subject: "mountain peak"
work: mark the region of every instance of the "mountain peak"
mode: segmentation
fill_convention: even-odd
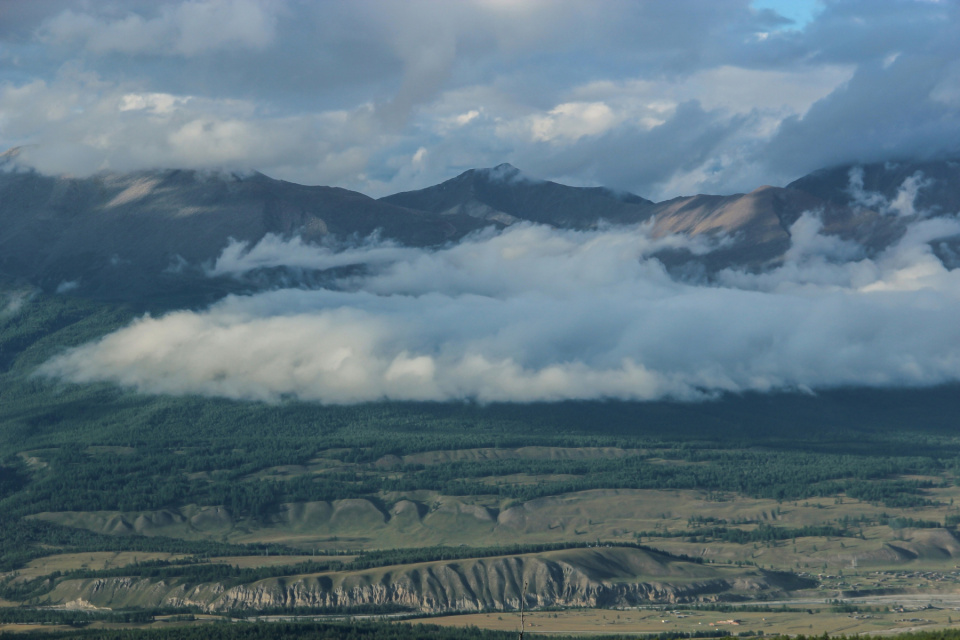
[[[502,163],[490,168],[470,169],[443,183],[419,190],[395,194],[381,199],[387,202],[412,209],[441,214],[459,213],[505,225],[523,220],[562,227],[581,228],[594,227],[600,220],[630,224],[646,219],[647,209],[652,203],[632,194],[617,192],[601,187],[575,187],[530,177],[509,163]]]
[[[502,163],[494,167],[476,170],[475,175],[481,176],[493,181],[505,182],[519,180],[531,180],[514,166],[508,163]]]
[[[19,165],[19,157],[23,151],[23,146],[16,146],[7,150],[0,154],[0,167],[7,169],[16,169]]]

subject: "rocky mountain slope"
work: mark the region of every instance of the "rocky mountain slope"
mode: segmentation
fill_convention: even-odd
[[[817,171],[782,188],[764,185],[746,194],[681,196],[657,204],[635,195],[601,188],[570,187],[528,177],[510,164],[468,171],[439,185],[389,196],[380,200],[442,215],[464,214],[509,225],[524,220],[565,228],[592,228],[602,221],[615,224],[651,223],[655,238],[671,234],[727,238],[718,248],[700,260],[710,271],[731,265],[760,269],[779,264],[791,242],[790,228],[805,211],[817,214],[823,222],[823,233],[858,243],[867,255],[883,250],[901,237],[908,221],[925,216],[950,215],[960,212],[960,162],[943,161],[915,163],[883,163],[860,166],[843,166]],[[675,263],[692,260],[691,254],[663,255],[666,261]]]
[[[805,192],[837,205],[859,207],[879,206],[889,212],[902,215],[920,212],[927,212],[933,215],[954,214],[960,211],[960,161],[955,160],[908,162],[889,162],[850,166],[840,166],[818,170],[789,184],[788,188]]]
[[[243,175],[170,170],[98,175],[85,179],[43,176],[31,171],[0,171],[0,272],[8,277],[21,278],[49,290],[79,287],[89,293],[119,297],[155,295],[184,281],[192,269],[216,258],[231,238],[254,243],[268,233],[302,236],[307,242],[318,242],[331,235],[338,238],[365,237],[377,231],[407,245],[433,245],[456,239],[487,224],[466,215],[442,216],[383,203],[356,192],[338,188],[305,186],[272,179],[261,174]]]
[[[726,196],[704,195],[677,198],[654,205],[651,209],[654,236],[661,237],[670,234],[681,234],[693,237],[704,235],[729,240],[701,259],[709,271],[731,266],[763,268],[780,264],[791,244],[791,227],[804,212],[815,212],[823,222],[823,233],[854,241],[871,253],[888,246],[903,235],[904,225],[893,218],[868,209],[839,205],[798,189],[763,186],[749,193]],[[677,256],[661,256],[666,261],[678,261]],[[680,255],[680,261],[692,259],[690,255]]]
[[[248,175],[165,170],[119,174],[101,173],[89,178],[49,177],[16,167],[16,150],[0,156],[0,277],[27,282],[50,291],[77,289],[87,294],[124,300],[182,294],[215,297],[230,289],[230,282],[214,283],[200,268],[216,258],[231,238],[252,244],[270,233],[285,237],[300,236],[307,242],[368,238],[373,233],[409,246],[438,246],[490,225],[498,228],[524,221],[576,229],[592,228],[604,221],[615,224],[649,224],[653,235],[707,236],[716,240],[714,249],[701,257],[680,250],[660,256],[670,266],[696,265],[708,273],[730,266],[762,270],[781,263],[791,242],[791,227],[804,212],[814,212],[823,221],[823,232],[856,242],[867,256],[882,250],[902,236],[909,222],[927,216],[951,215],[960,211],[960,163],[949,161],[837,167],[814,172],[783,188],[764,186],[746,194],[688,196],[655,203],[635,195],[602,188],[573,187],[527,177],[509,164],[471,170],[441,184],[376,200],[346,189],[292,184],[255,173]],[[938,249],[943,260],[955,254],[946,245]]]

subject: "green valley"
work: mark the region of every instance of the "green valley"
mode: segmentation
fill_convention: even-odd
[[[556,621],[581,610],[795,600],[807,602],[913,594],[946,597],[960,587],[954,564],[959,556],[960,490],[955,481],[960,440],[951,430],[956,389],[731,396],[698,403],[571,402],[541,405],[393,403],[327,407],[293,400],[270,404],[205,398],[140,395],[108,384],[67,384],[36,375],[36,366],[57,352],[112,330],[143,311],[65,297],[34,294],[0,320],[4,367],[0,406],[2,466],[2,577],[0,593],[15,626],[84,610],[112,625],[167,616],[339,615],[387,614],[397,616],[494,611],[516,612],[521,598],[532,611],[563,609]]]

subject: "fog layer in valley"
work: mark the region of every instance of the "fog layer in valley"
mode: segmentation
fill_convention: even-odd
[[[233,243],[209,269],[209,275],[238,277],[266,268],[286,268],[293,272],[365,264],[365,269],[341,269],[328,289],[285,288],[248,296],[230,296],[202,312],[183,311],[142,319],[98,341],[65,353],[42,366],[41,373],[75,382],[111,381],[149,393],[193,394],[273,401],[289,397],[326,403],[399,400],[551,401],[569,399],[703,399],[725,392],[820,389],[841,386],[924,386],[960,380],[960,270],[947,270],[930,247],[960,233],[960,220],[953,216],[929,218],[914,214],[906,236],[886,251],[868,258],[858,245],[821,233],[817,212],[808,212],[791,227],[793,244],[782,265],[760,274],[726,269],[707,282],[679,279],[668,272],[653,254],[662,249],[684,247],[701,254],[718,246],[703,239],[649,238],[646,227],[610,227],[589,231],[559,230],[529,223],[477,234],[458,244],[436,249],[407,248],[373,238],[351,247],[320,246],[268,236],[253,248]]]

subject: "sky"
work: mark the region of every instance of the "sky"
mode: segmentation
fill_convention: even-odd
[[[949,0],[619,0],[580,3],[564,0],[350,1],[278,0],[0,0],[0,149],[24,145],[20,161],[46,173],[75,175],[154,168],[253,170],[298,183],[342,186],[376,197],[435,184],[468,169],[510,162],[529,175],[575,185],[603,185],[659,200],[683,194],[740,192],[765,184],[782,185],[820,167],[847,163],[958,156],[960,147],[960,2]]]
[[[652,237],[650,225],[572,230],[525,223],[474,233],[455,245],[409,248],[378,238],[327,238],[320,244],[269,235],[253,246],[231,242],[213,264],[182,266],[211,277],[254,279],[265,269],[289,274],[282,288],[225,298],[209,307],[144,317],[106,336],[55,356],[39,369],[50,378],[79,382],[108,381],[146,393],[191,394],[270,402],[293,398],[324,403],[406,400],[516,402],[595,398],[700,401],[732,393],[781,390],[808,393],[844,386],[913,387],[960,382],[960,273],[936,257],[956,252],[960,212],[920,204],[928,190],[953,189],[916,170],[888,195],[868,189],[860,163],[879,162],[890,172],[900,160],[960,158],[960,0],[492,0],[422,1],[208,0],[0,0],[0,147],[22,147],[16,162],[45,173],[74,175],[159,168],[263,172],[293,182],[339,186],[376,196],[430,186],[472,168],[512,163],[530,177],[626,190],[654,200],[695,193],[732,193],[786,183],[818,168],[848,164],[850,203],[896,219],[904,235],[880,253],[825,232],[818,210],[805,211],[790,228],[791,244],[782,261],[760,272],[730,268],[705,277],[669,273],[655,256],[666,247],[703,254],[736,241],[730,237]],[[364,263],[321,289],[297,274]],[[29,299],[4,300],[3,314],[21,313]]]

